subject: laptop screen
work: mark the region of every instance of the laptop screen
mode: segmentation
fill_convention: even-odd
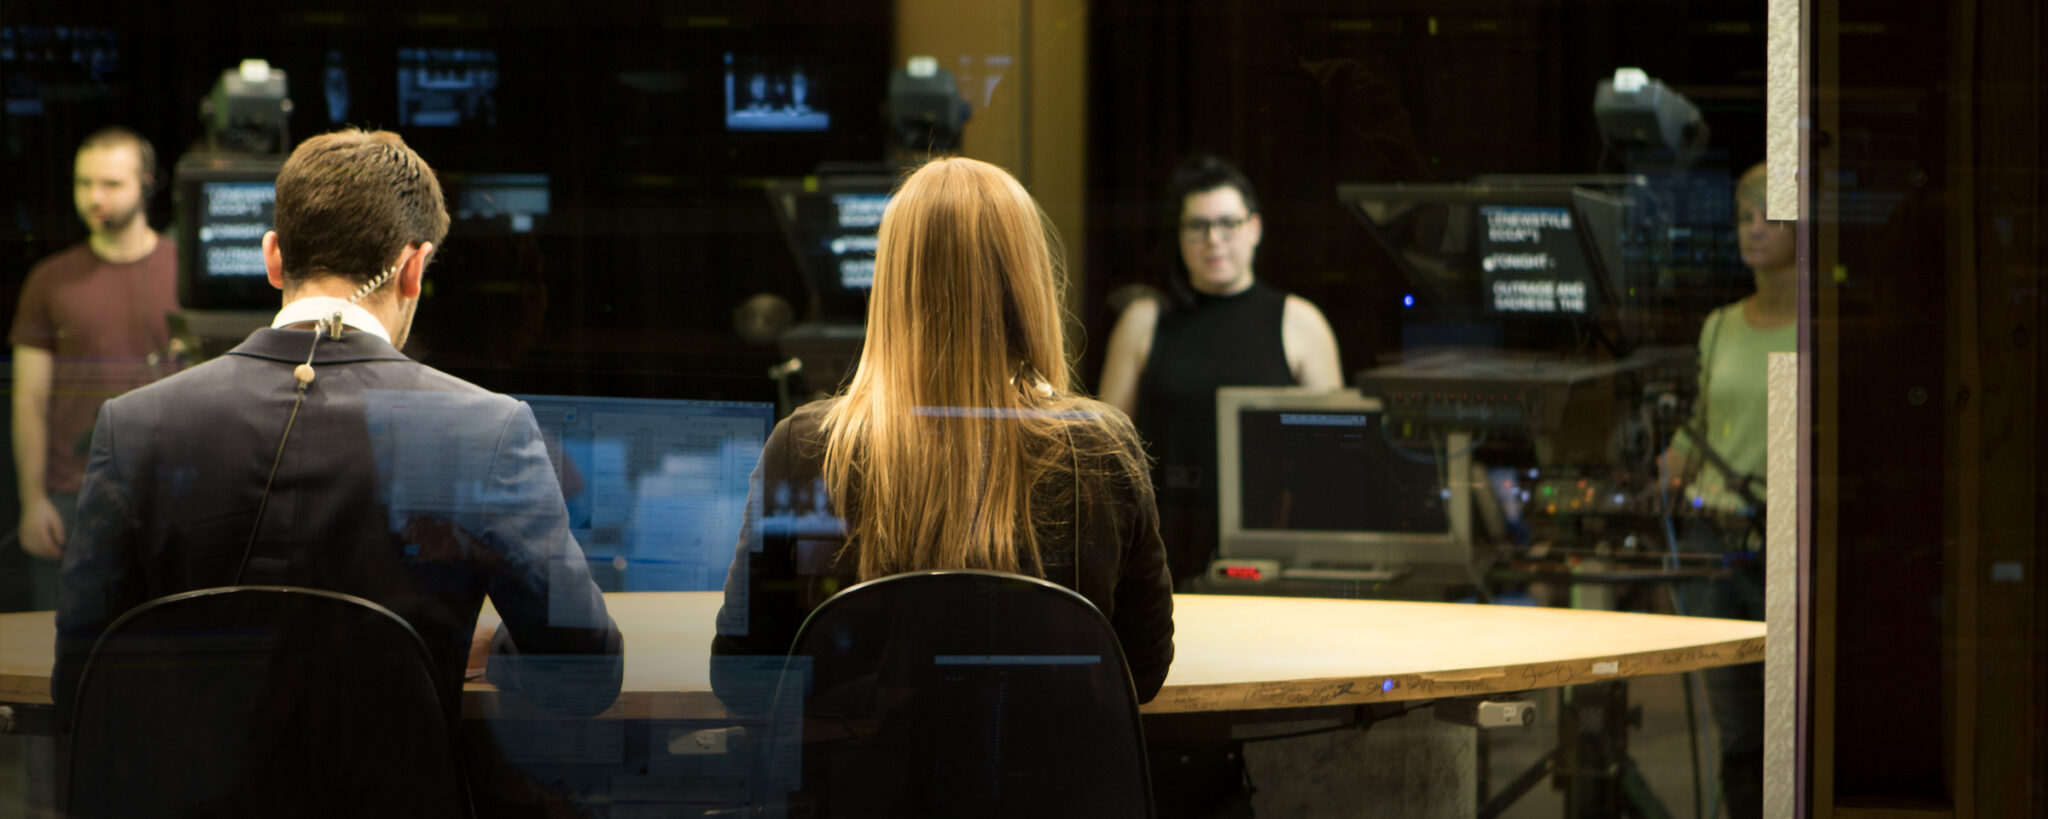
[[[750,477],[775,418],[771,403],[521,395],[534,412],[564,490],[571,530],[591,562],[593,575],[606,591],[694,591],[722,589],[746,509]]]

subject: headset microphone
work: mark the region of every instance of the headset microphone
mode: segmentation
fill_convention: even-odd
[[[293,376],[296,383],[294,403],[277,445],[242,558],[237,567],[232,585],[240,585],[260,529],[284,450],[309,388],[315,377],[313,362],[322,336],[338,340],[344,336],[344,311],[336,310],[329,316],[317,320],[312,344],[305,362],[294,367]],[[347,306],[352,306],[390,281],[406,262],[402,260],[359,288],[346,302]]]

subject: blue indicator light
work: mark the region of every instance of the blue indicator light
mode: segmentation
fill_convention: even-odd
[[[1415,303],[1415,297],[1411,294],[1404,294],[1403,299],[1403,303],[1404,307],[1413,307]]]
[[[1391,692],[1396,686],[1395,680],[1388,679],[1383,682],[1382,687],[1382,692]]]

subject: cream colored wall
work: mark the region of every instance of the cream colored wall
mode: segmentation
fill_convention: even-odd
[[[954,73],[974,111],[963,136],[963,154],[1009,169],[1033,192],[1058,232],[1069,260],[1068,313],[1078,316],[1085,223],[1087,10],[1085,0],[897,0],[896,53],[899,66],[911,56],[927,54]]]

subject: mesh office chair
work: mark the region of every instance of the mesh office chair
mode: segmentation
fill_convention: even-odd
[[[1110,624],[1087,599],[1068,589],[1034,578],[988,571],[925,571],[891,576],[850,587],[816,608],[799,631],[777,700],[778,712],[801,711],[801,782],[790,803],[791,816],[1149,817],[1153,815],[1144,741],[1137,703],[1123,653]]]
[[[380,605],[351,595],[305,588],[240,586],[206,589],[164,597],[138,606],[115,621],[96,644],[82,673],[73,718],[73,741],[69,764],[68,813],[71,817],[359,816],[380,818],[469,816],[472,810],[458,755],[458,704],[439,687],[427,647],[408,623]]]

